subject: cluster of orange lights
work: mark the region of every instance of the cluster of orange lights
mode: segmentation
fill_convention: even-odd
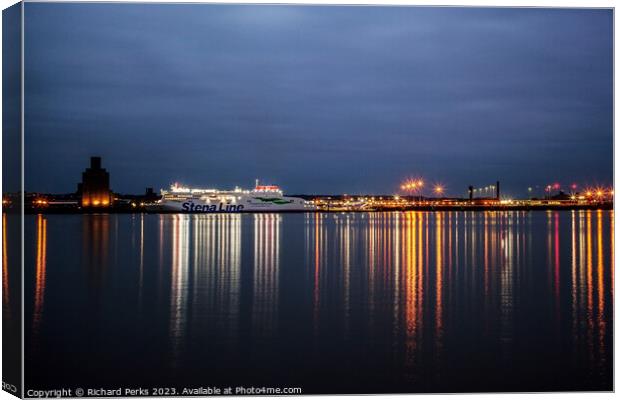
[[[419,192],[424,188],[425,184],[424,179],[410,179],[401,184],[400,188],[402,191],[415,192]],[[435,184],[432,189],[435,194],[440,195],[444,194],[445,190],[444,186],[440,184]]]
[[[48,204],[48,201],[44,199],[38,199],[34,201],[34,204],[38,206],[44,206]]]
[[[97,207],[105,207],[109,206],[110,202],[108,198],[100,199],[96,198],[92,200],[92,202],[86,199],[83,199],[82,204],[83,207],[90,207],[88,206]]]
[[[408,180],[401,185],[401,190],[406,191],[414,191],[422,189],[424,186],[424,181],[421,179],[415,179],[411,180]]]
[[[584,191],[578,191],[578,186],[575,182],[568,187],[573,195],[579,192],[583,196],[587,198],[591,198],[596,197],[596,198],[609,197],[614,197],[614,192],[613,188],[606,188],[601,186],[593,187],[587,187],[582,190]],[[560,190],[563,186],[558,183],[554,183],[545,186],[545,191],[550,193],[554,190]],[[531,191],[531,187],[529,190]]]
[[[587,188],[584,193],[585,197],[589,198],[596,197],[594,198],[612,197],[614,196],[614,192],[613,188],[605,189],[607,188],[602,188],[598,187],[600,188]]]

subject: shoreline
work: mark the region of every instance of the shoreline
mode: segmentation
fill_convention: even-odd
[[[418,206],[396,207],[379,207],[372,209],[351,209],[337,208],[314,210],[307,210],[293,211],[281,210],[222,212],[180,212],[178,211],[122,209],[93,210],[55,209],[39,209],[25,210],[24,215],[51,214],[164,214],[185,214],[189,215],[210,214],[293,214],[316,213],[368,213],[391,212],[406,212],[410,211],[429,212],[483,212],[487,211],[498,212],[523,211],[570,211],[595,210],[608,211],[614,209],[612,203],[601,203],[603,204],[581,205],[542,205],[538,206],[526,205],[492,205],[494,206],[472,205],[467,206],[461,205],[450,205]],[[3,210],[3,213],[14,214],[20,214],[9,210]]]

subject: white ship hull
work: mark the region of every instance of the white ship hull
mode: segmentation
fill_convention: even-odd
[[[258,186],[253,190],[242,190],[238,188],[230,191],[223,191],[212,189],[195,189],[185,188],[174,185],[170,191],[162,191],[162,198],[152,209],[158,211],[190,213],[230,213],[253,212],[294,212],[315,211],[316,208],[313,203],[301,198],[287,196],[283,196],[279,188],[275,186]]]
[[[161,210],[166,211],[197,213],[223,213],[246,212],[271,212],[294,211],[315,211],[315,206],[306,204],[306,202],[302,199],[286,197],[283,199],[293,201],[290,203],[260,203],[255,201],[243,203],[208,202],[200,199],[188,199],[183,201],[175,200],[164,200],[157,205]]]

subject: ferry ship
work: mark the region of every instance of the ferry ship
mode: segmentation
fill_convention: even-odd
[[[153,209],[164,211],[195,213],[225,213],[248,212],[294,212],[313,211],[317,209],[312,202],[296,197],[284,196],[282,190],[276,185],[259,185],[258,179],[253,190],[245,190],[238,187],[232,190],[205,189],[185,187],[176,183],[170,186],[170,190],[161,190],[162,198],[154,205]]]

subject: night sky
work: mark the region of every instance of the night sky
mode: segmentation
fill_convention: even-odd
[[[25,83],[26,191],[73,192],[90,155],[100,155],[111,174],[112,190],[123,193],[142,193],[147,185],[157,190],[177,181],[192,185],[225,188],[252,186],[255,178],[282,186],[286,193],[396,193],[403,179],[416,176],[445,184],[448,194],[464,195],[468,185],[485,186],[500,180],[505,195],[524,196],[528,187],[550,183],[611,184],[613,175],[612,86],[612,10],[591,10],[386,7],[110,4],[25,4]]]

